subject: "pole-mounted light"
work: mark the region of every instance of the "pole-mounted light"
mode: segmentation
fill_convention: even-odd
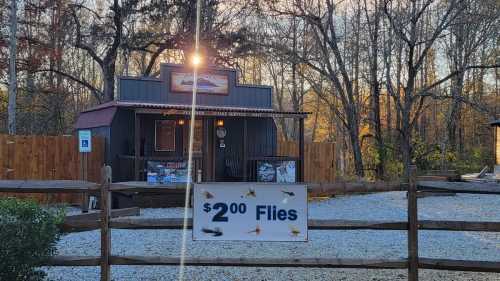
[[[192,64],[196,67],[200,65],[202,60],[200,55],[197,53],[195,53],[192,57]]]

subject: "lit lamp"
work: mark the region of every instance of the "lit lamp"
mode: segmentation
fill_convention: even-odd
[[[194,53],[192,57],[192,64],[196,67],[200,65],[201,64],[201,60],[202,60],[200,55],[198,53]]]
[[[224,125],[224,120],[222,119],[220,119],[216,121],[216,125],[219,127],[223,127]]]
[[[184,125],[185,121],[184,119],[179,119],[178,121],[178,125],[182,125],[180,126]]]

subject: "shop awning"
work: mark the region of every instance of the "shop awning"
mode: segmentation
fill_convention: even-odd
[[[232,107],[224,106],[218,106],[196,105],[196,114],[199,116],[220,116],[263,117],[292,118],[306,118],[309,113],[307,112],[283,111],[277,111],[273,109],[261,108]],[[89,109],[83,112],[82,115],[111,108],[119,108],[134,109],[137,113],[148,114],[181,115],[189,115],[191,111],[191,105],[171,104],[145,103],[118,101],[113,101],[111,102],[105,103]]]
[[[116,112],[117,108],[115,107],[101,107],[91,111],[85,111],[80,114],[75,125],[75,129],[80,129],[93,128],[105,126],[110,126]]]

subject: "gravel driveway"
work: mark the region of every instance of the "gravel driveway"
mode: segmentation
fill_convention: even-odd
[[[261,242],[226,242],[188,241],[187,254],[194,257],[310,257],[361,258],[403,258],[407,256],[406,234],[402,231],[309,231],[309,243]],[[190,267],[186,267],[186,280],[366,280],[406,280],[406,270],[315,269],[285,268]],[[309,204],[309,217],[315,219],[402,220],[406,219],[406,199],[404,191],[340,197]],[[432,258],[466,259],[475,260],[500,261],[500,233],[425,231],[421,231],[419,237],[420,256]],[[500,196],[464,194],[450,197],[429,197],[419,199],[419,219],[489,221],[500,221]],[[118,255],[149,255],[178,256],[180,251],[181,230],[112,230],[112,253]],[[114,280],[175,280],[178,272],[178,267],[170,266],[112,266],[112,276]],[[99,255],[99,231],[91,231],[65,235],[58,244],[59,255]],[[99,267],[53,267],[46,269],[50,280],[99,280]],[[476,273],[420,270],[421,280],[479,280],[500,281],[500,274],[488,273]],[[182,217],[183,208],[171,208],[169,209],[141,209],[141,217]]]

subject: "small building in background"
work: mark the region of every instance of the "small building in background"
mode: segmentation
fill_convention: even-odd
[[[193,181],[249,181],[302,182],[304,173],[304,119],[308,114],[304,112],[276,111],[272,106],[272,88],[268,86],[239,84],[236,70],[224,68],[209,67],[200,69],[197,80],[198,90],[196,105],[193,150]],[[118,77],[118,94],[116,100],[87,109],[81,113],[75,126],[77,130],[90,129],[93,135],[104,136],[106,144],[106,163],[113,167],[113,181],[122,181],[181,182],[186,181],[192,89],[193,85],[193,70],[184,65],[162,64],[159,77]],[[277,155],[277,131],[274,118],[293,118],[299,120],[299,152],[297,157],[285,157]]]
[[[500,119],[494,121],[490,124],[493,126],[494,136],[494,146],[495,164],[494,173],[496,178],[500,180]]]

